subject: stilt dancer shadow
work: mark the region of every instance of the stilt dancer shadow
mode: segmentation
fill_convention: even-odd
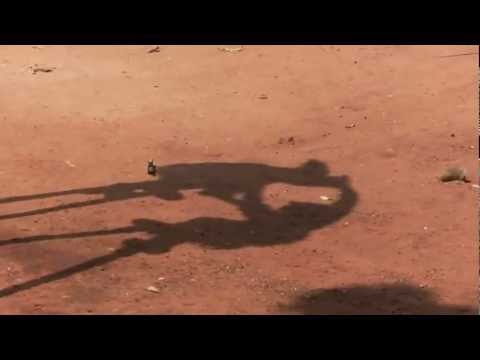
[[[336,177],[328,176],[328,169],[325,164],[315,160],[310,160],[296,168],[275,167],[261,164],[245,163],[202,163],[169,165],[157,168],[158,180],[133,183],[121,183],[105,186],[70,190],[40,194],[12,197],[0,199],[0,205],[13,202],[28,201],[71,195],[99,195],[103,198],[39,209],[18,213],[0,215],[0,220],[4,220],[44,214],[59,211],[103,204],[112,202],[152,196],[169,201],[182,200],[181,190],[202,189],[201,195],[210,196],[237,206],[247,218],[257,215],[268,208],[261,202],[261,194],[264,187],[273,183],[282,183],[301,186],[329,186],[336,187],[346,179],[342,177]],[[238,200],[236,194],[243,194],[242,200]]]
[[[122,234],[145,233],[149,235],[149,240],[129,239],[116,251],[64,270],[0,290],[0,298],[43,284],[62,279],[79,272],[139,253],[162,254],[179,244],[189,242],[212,248],[223,249],[235,249],[247,246],[271,246],[299,241],[306,237],[311,231],[333,223],[349,213],[358,201],[358,196],[351,187],[346,176],[335,177],[329,176],[327,167],[320,162],[310,161],[297,169],[277,168],[254,164],[209,164],[175,165],[158,169],[162,178],[157,182],[147,182],[136,184],[116,184],[111,187],[77,190],[83,193],[88,192],[103,193],[106,201],[115,201],[132,197],[137,194],[132,190],[140,188],[147,194],[170,200],[181,198],[180,190],[193,188],[202,190],[203,195],[214,197],[236,205],[246,216],[247,220],[233,220],[209,217],[202,217],[179,223],[170,224],[147,219],[135,219],[131,226],[114,229],[66,234],[44,235],[0,241],[0,246],[15,245],[41,241],[79,238],[113,234]],[[336,202],[327,205],[321,204],[292,202],[276,211],[263,204],[260,197],[262,188],[269,184],[278,182],[299,185],[334,187],[340,191],[340,197]],[[242,201],[237,199],[236,193],[243,193]]]

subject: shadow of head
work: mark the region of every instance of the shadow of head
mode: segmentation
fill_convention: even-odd
[[[296,298],[290,305],[280,305],[278,310],[282,312],[309,315],[390,315],[394,314],[415,315],[458,315],[477,314],[477,310],[473,307],[442,304],[436,294],[428,289],[406,284],[380,284],[372,286],[362,285],[349,287],[328,289],[319,289],[305,293]]]
[[[317,160],[311,159],[304,163],[298,168],[305,173],[310,174],[321,177],[323,176],[327,176],[329,172],[327,165]]]

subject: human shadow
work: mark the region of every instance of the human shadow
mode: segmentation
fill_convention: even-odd
[[[277,167],[252,163],[200,163],[167,165],[157,168],[158,179],[147,181],[131,183],[119,183],[111,185],[22,196],[9,197],[0,199],[0,204],[22,201],[28,201],[70,195],[98,195],[103,197],[98,199],[76,202],[22,212],[0,215],[0,220],[12,219],[89,206],[100,205],[106,203],[152,196],[168,201],[182,200],[181,190],[201,189],[201,195],[210,196],[237,206],[247,218],[258,216],[263,212],[269,214],[267,206],[261,202],[261,194],[264,187],[273,183],[283,183],[301,186],[313,186],[342,187],[347,180],[345,176],[328,176],[328,169],[325,164],[316,160],[310,160],[295,168]]]
[[[476,315],[479,311],[474,307],[442,304],[436,294],[429,289],[406,283],[396,284],[356,285],[356,286],[328,289],[319,289],[307,292],[295,298],[291,304],[278,306],[278,312],[293,313],[307,315],[392,315],[396,314],[409,315]]]
[[[300,167],[292,169],[277,168],[253,164],[194,164],[189,172],[189,165],[175,165],[160,173],[164,176],[157,182],[117,185],[101,188],[106,200],[115,201],[136,196],[135,189],[142,189],[152,195],[173,200],[181,197],[180,190],[187,188],[201,189],[203,195],[215,197],[236,205],[246,216],[246,220],[234,220],[210,217],[202,217],[174,224],[146,219],[135,219],[130,227],[64,234],[42,235],[0,241],[0,246],[15,245],[41,241],[82,238],[90,236],[143,233],[148,235],[147,241],[134,238],[126,240],[119,249],[106,255],[98,257],[64,270],[0,290],[0,297],[7,296],[43,284],[62,279],[79,272],[139,253],[160,254],[167,252],[177,245],[185,243],[195,243],[202,246],[218,249],[236,249],[248,246],[271,246],[290,243],[304,239],[310,232],[337,221],[351,211],[358,201],[358,195],[351,187],[346,176],[333,177],[328,175],[328,168],[322,163],[310,161]],[[261,201],[261,191],[264,186],[274,182],[302,185],[334,187],[340,191],[339,199],[330,204],[292,202],[277,210],[271,209]],[[244,193],[242,198],[235,197],[236,193]],[[100,192],[99,188],[95,188],[94,192]],[[91,189],[83,189],[82,194]],[[155,188],[152,183],[156,184],[160,189]]]

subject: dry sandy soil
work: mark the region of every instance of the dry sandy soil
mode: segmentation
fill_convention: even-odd
[[[220,51],[218,46],[161,46],[157,52],[148,52],[154,46],[0,46],[0,314],[476,314],[478,261],[476,194],[477,173],[477,55],[447,56],[478,51],[476,46],[246,46],[240,51]],[[450,165],[464,166],[473,183],[438,181],[438,176]],[[152,157],[159,167],[156,179],[147,175],[146,163]]]

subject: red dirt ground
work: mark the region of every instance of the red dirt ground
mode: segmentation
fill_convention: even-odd
[[[160,52],[149,53],[150,46],[0,46],[0,313],[9,314],[387,314],[476,313],[478,261],[476,192],[471,183],[442,183],[436,178],[450,165],[464,166],[477,184],[477,55],[443,56],[478,51],[476,46],[246,46],[239,52],[219,51],[218,46],[160,46]],[[146,162],[152,157],[159,167],[158,180],[146,175]],[[53,67],[52,72],[33,72],[32,68]]]

